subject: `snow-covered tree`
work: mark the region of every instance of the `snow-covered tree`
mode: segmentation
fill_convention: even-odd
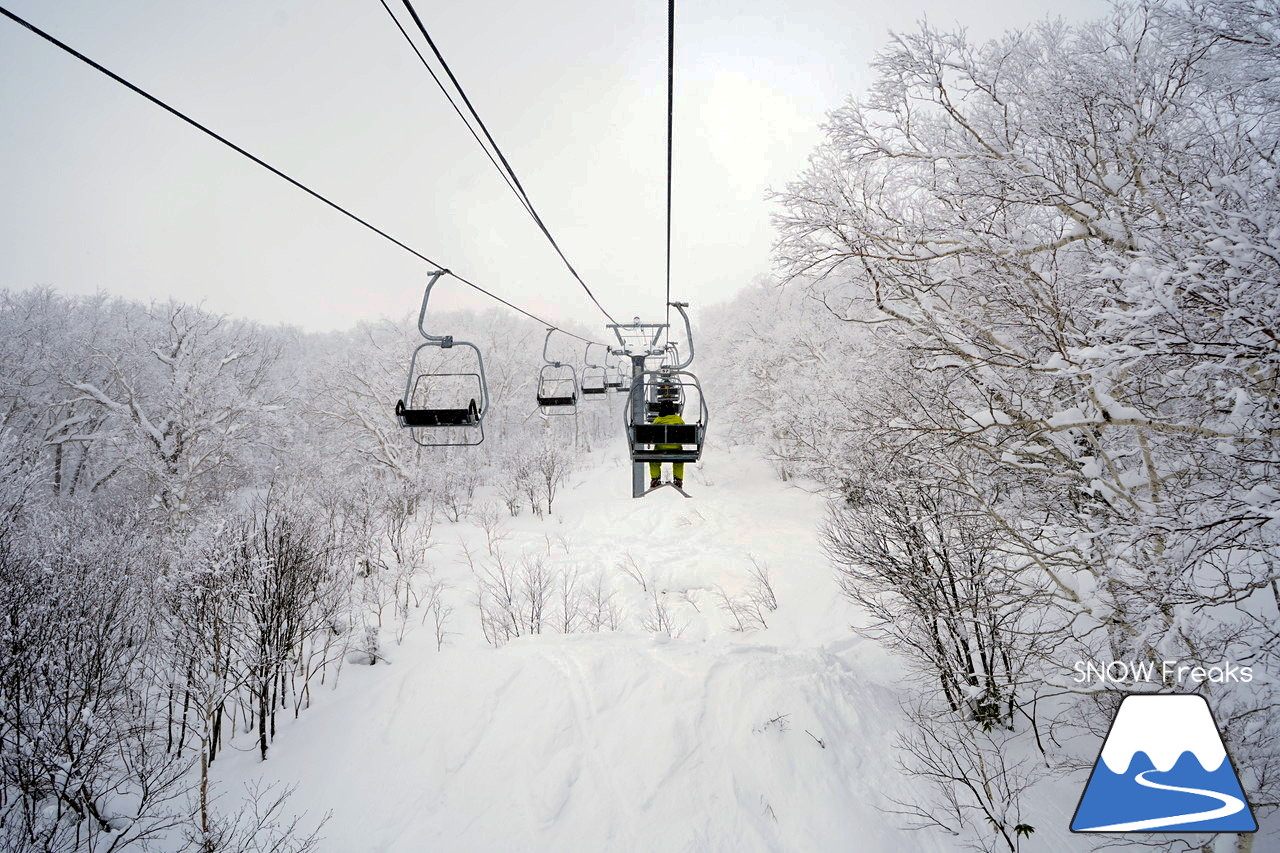
[[[24,514],[10,514],[0,535],[0,848],[18,851],[124,850],[160,837],[182,823],[188,761],[166,749],[162,715],[149,676],[157,655],[152,617],[156,608],[155,539],[137,534],[136,519],[99,508],[56,513],[37,507]]]
[[[806,174],[781,194],[779,260],[787,274],[826,303],[837,322],[866,324],[866,337],[883,356],[852,382],[871,389],[851,402],[863,462],[844,463],[847,495],[883,488],[887,471],[923,472],[987,521],[1019,578],[1027,608],[1017,624],[1057,638],[1041,674],[1062,686],[1071,660],[1133,657],[1208,665],[1231,660],[1274,668],[1279,494],[1276,383],[1280,348],[1280,198],[1274,154],[1280,141],[1275,98],[1277,10],[1269,4],[1220,3],[1121,5],[1107,20],[1073,29],[1051,22],[983,44],[926,26],[896,38],[874,63],[880,78],[869,95],[836,111]],[[1275,801],[1275,688],[1254,684],[1215,697],[1231,746],[1260,770],[1252,793],[1259,803]]]
[[[192,506],[250,482],[251,445],[263,441],[266,416],[276,405],[277,390],[268,381],[279,351],[275,343],[253,327],[190,306],[172,303],[140,309],[119,304],[105,338],[77,342],[86,357],[63,365],[61,377],[69,395],[64,405],[96,407],[110,416],[109,428],[122,440],[117,465],[130,469],[147,483],[154,504],[171,525],[180,526]],[[87,363],[106,380],[85,376],[78,366]],[[81,441],[81,433],[73,432],[61,441]]]

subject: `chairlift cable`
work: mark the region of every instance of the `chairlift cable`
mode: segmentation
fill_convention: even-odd
[[[470,112],[525,202],[526,209],[574,278],[576,279],[596,306],[612,324],[617,322],[599,301],[586,283],[570,262],[534,207],[531,200],[515,172],[471,102],[461,85],[430,35],[410,0],[402,1],[418,29]]]
[[[664,302],[666,306],[667,340],[670,341],[669,326],[670,321],[671,281],[672,209],[673,124],[674,78],[674,46],[675,0],[668,0],[668,77],[667,172],[666,263],[666,294]]]
[[[391,9],[386,0],[379,1],[408,44],[418,57],[422,64],[446,98],[491,163],[523,207],[528,211],[530,206],[528,201],[499,164],[456,102],[453,96],[447,89],[400,21]]]
[[[447,270],[444,265],[434,260],[292,177],[172,106],[149,93],[4,7],[0,5],[0,13],[6,17],[176,117],[228,147],[335,210],[365,227],[407,252],[435,267]],[[489,291],[460,275],[449,270],[453,278],[490,298],[527,317],[584,342],[588,339],[559,327]]]

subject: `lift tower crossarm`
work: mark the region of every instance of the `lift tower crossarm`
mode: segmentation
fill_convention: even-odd
[[[652,336],[648,344],[647,355],[658,355],[664,351],[657,347],[657,342],[663,330],[669,328],[669,324],[663,323],[643,323],[636,316],[630,324],[608,324],[606,328],[613,330],[624,353],[630,356],[636,355],[623,336],[624,329],[647,333],[652,329]]]

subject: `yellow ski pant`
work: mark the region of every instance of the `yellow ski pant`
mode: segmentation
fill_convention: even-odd
[[[650,479],[659,479],[661,475],[662,463],[656,462],[649,462]],[[681,462],[672,462],[673,478],[683,480],[684,470],[685,463]]]

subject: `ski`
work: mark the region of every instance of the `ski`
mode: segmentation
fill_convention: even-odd
[[[646,496],[650,493],[662,487],[671,487],[677,491],[686,498],[691,498],[692,496],[686,492],[680,487],[671,482],[662,482],[657,486],[648,488],[643,495]]]

